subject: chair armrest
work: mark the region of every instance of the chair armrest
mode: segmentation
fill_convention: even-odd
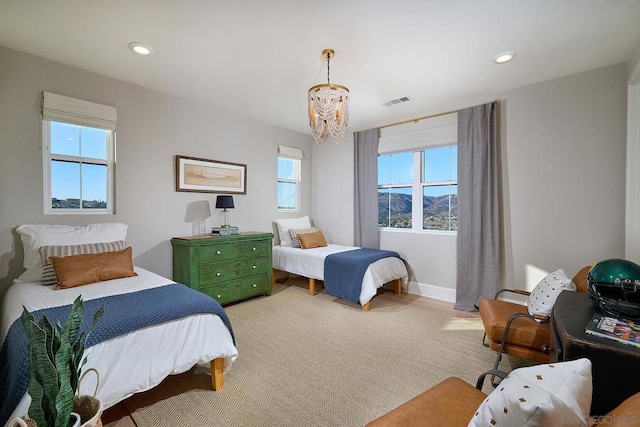
[[[482,391],[483,386],[485,378],[487,375],[496,376],[503,380],[508,375],[506,372],[496,369],[492,369],[490,370],[485,372],[479,376],[476,385],[476,389]]]
[[[526,296],[530,296],[531,292],[523,290],[515,289],[502,289],[497,291],[494,297],[494,299],[498,299],[499,295],[505,292],[510,292],[521,295]]]

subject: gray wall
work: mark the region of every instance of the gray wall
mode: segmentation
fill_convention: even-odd
[[[231,213],[231,222],[245,230],[270,230],[273,218],[310,214],[331,242],[353,244],[353,136],[348,132],[341,144],[316,145],[311,137],[195,103],[0,47],[0,296],[21,271],[22,249],[14,228],[23,223],[83,224],[116,220],[130,225],[129,242],[133,247],[135,264],[166,276],[171,277],[171,236],[190,235],[190,224],[183,222],[187,203],[198,200],[215,201],[215,194],[174,192],[174,155],[179,154],[248,164],[248,195],[234,197],[237,206]],[[621,64],[473,99],[458,100],[398,121],[501,99],[501,109],[505,242],[505,283],[531,288],[543,273],[563,266],[570,275],[584,265],[609,257],[624,256],[624,194],[625,182],[626,64]],[[40,94],[43,90],[118,107],[117,214],[110,216],[43,216]],[[431,234],[382,232],[382,248],[397,250],[408,260],[413,272],[412,291],[451,300],[455,287],[455,237]],[[301,212],[293,214],[279,214],[275,208],[276,150],[279,143],[304,149]],[[208,223],[217,226],[217,211]],[[371,128],[388,123],[372,123]]]
[[[285,145],[302,148],[306,158],[303,162],[301,215],[311,212],[311,137],[193,102],[163,94],[8,49],[0,47],[0,297],[22,270],[22,247],[15,229],[20,224],[37,223],[82,225],[97,222],[122,222],[129,225],[128,243],[133,247],[135,264],[167,277],[172,275],[171,237],[191,235],[191,227],[184,219],[187,203],[198,200],[209,200],[214,212],[207,225],[219,225],[219,215],[215,208],[215,194],[175,192],[174,158],[176,154],[247,164],[247,195],[234,195],[235,209],[230,212],[231,223],[244,230],[271,231],[271,221],[275,218],[294,214],[279,214],[276,209],[277,145]],[[43,215],[43,200],[40,96],[42,90],[117,107],[118,111],[116,183],[116,215]]]
[[[583,266],[608,257],[624,257],[624,212],[627,73],[626,63],[612,66],[476,98],[456,101],[400,120],[501,100],[501,130],[502,184],[504,199],[505,281],[507,285],[531,289],[544,273],[563,267],[570,276]],[[313,147],[313,217],[330,227],[333,241],[350,245],[353,239],[353,136],[349,133],[340,145],[327,144]],[[407,259],[413,271],[413,292],[450,299],[455,295],[456,265],[456,237],[423,233],[381,232],[381,248],[398,251]],[[388,123],[372,123],[370,129]],[[325,166],[335,164],[338,159],[338,166],[330,169]]]

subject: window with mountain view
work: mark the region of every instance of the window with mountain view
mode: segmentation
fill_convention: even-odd
[[[399,229],[456,231],[457,227],[457,145],[448,145],[421,150],[379,155],[378,160],[378,189],[379,227]],[[414,173],[415,169],[420,173]]]
[[[405,152],[378,156],[378,192],[379,226],[385,227],[412,229],[412,221],[413,155],[412,152]]]
[[[423,151],[422,167],[423,171],[422,185],[422,228],[426,230],[457,230],[457,145],[447,146],[427,149]]]

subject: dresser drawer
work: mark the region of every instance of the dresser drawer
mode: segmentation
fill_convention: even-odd
[[[258,295],[270,295],[271,291],[271,279],[269,275],[264,274],[262,275],[242,278],[215,285],[204,285],[200,287],[199,291],[208,295],[215,299],[221,304],[225,304]]]
[[[256,257],[268,255],[270,247],[268,246],[266,241],[242,241],[238,242],[222,243],[210,246],[203,246],[199,248],[198,247],[199,255],[198,254],[200,264],[238,258]]]
[[[271,263],[271,259],[265,256],[261,257],[246,259],[235,259],[227,261],[202,263],[198,270],[198,281],[201,285],[216,284],[243,277],[252,276],[258,274],[270,274]]]

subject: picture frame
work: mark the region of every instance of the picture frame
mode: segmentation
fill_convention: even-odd
[[[246,164],[235,163],[180,155],[175,155],[176,185],[176,191],[183,192],[196,192],[230,194],[246,194],[247,186],[247,168]]]

